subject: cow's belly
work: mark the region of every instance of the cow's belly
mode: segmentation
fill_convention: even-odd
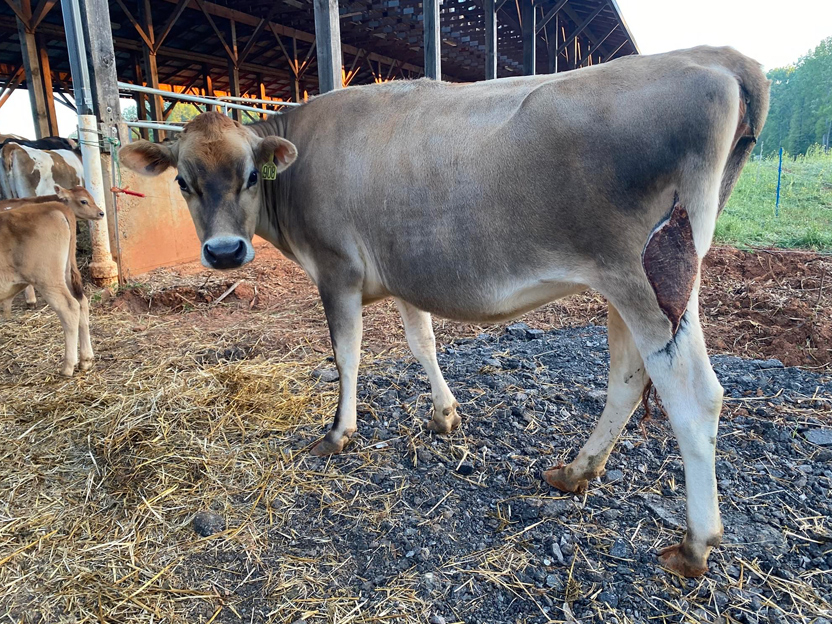
[[[373,299],[383,292],[392,294],[427,312],[446,318],[460,321],[486,323],[499,322],[511,320],[552,301],[582,292],[588,288],[585,284],[561,279],[512,279],[476,282],[438,278],[432,287],[418,288],[375,287]]]

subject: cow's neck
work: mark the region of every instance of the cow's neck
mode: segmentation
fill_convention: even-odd
[[[291,256],[291,248],[285,232],[286,217],[284,213],[287,205],[288,189],[287,177],[281,174],[275,181],[265,182],[261,185],[261,205],[255,234],[268,241],[284,253]],[[246,126],[260,137],[275,136],[285,137],[288,125],[286,114],[272,115],[267,120]]]

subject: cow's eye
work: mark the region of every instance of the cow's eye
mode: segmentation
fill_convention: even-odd
[[[257,184],[258,178],[258,174],[256,170],[255,170],[250,173],[250,175],[248,179],[247,188],[250,188]]]
[[[180,177],[178,176],[175,178],[180,188],[183,192],[189,192],[189,189],[187,183]]]
[[[88,202],[89,201],[81,199],[83,200],[80,200],[80,203],[83,205],[88,205]]]

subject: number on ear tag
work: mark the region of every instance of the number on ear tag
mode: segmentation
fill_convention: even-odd
[[[273,155],[271,160],[262,166],[262,176],[264,180],[275,180],[277,176],[277,167],[273,161]]]

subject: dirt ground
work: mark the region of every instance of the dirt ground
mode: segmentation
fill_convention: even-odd
[[[770,250],[743,251],[732,248],[716,247],[706,256],[701,293],[702,320],[710,352],[754,358],[777,358],[788,366],[825,367],[832,362],[832,269],[832,256],[801,252]],[[224,317],[248,309],[269,314],[274,326],[273,335],[264,339],[277,349],[291,349],[301,344],[317,351],[329,352],[328,334],[317,291],[301,269],[269,246],[259,247],[255,262],[244,269],[222,274],[208,271],[197,262],[144,275],[140,284],[123,291],[112,305],[135,313],[202,312],[201,318],[221,324]],[[546,305],[523,318],[532,328],[551,329],[606,323],[606,304],[599,295],[590,292]],[[403,346],[403,333],[394,305],[389,300],[365,308],[365,346],[372,354]],[[503,326],[477,326],[434,319],[438,342],[456,337],[468,336],[483,332],[499,333]],[[223,299],[223,306],[208,306],[235,284],[236,288]]]
[[[26,311],[20,299],[13,319],[0,326],[0,618],[14,623],[131,624],[183,623],[376,624],[662,623],[827,624],[832,620],[832,533],[829,526],[832,448],[821,443],[832,422],[832,321],[828,277],[832,259],[813,254],[715,249],[706,260],[701,313],[716,370],[726,390],[716,464],[727,534],[704,579],[679,580],[657,566],[655,551],[679,539],[684,525],[684,474],[667,421],[657,414],[643,425],[637,412],[611,459],[607,476],[592,483],[586,496],[563,495],[543,484],[538,472],[573,457],[591,431],[604,402],[607,362],[604,302],[591,293],[548,305],[521,320],[546,332],[529,340],[498,326],[481,327],[435,320],[442,367],[463,409],[464,425],[451,436],[433,436],[424,427],[430,396],[423,373],[408,354],[394,306],[384,301],[365,310],[365,347],[359,384],[359,431],[343,455],[313,459],[308,452],[334,414],[337,386],[315,372],[332,370],[328,335],[317,293],[302,271],[266,247],[251,266],[231,273],[210,273],[197,264],[156,271],[117,293],[92,292],[95,367],[68,380],[56,376],[63,346],[59,322],[48,308]]]

